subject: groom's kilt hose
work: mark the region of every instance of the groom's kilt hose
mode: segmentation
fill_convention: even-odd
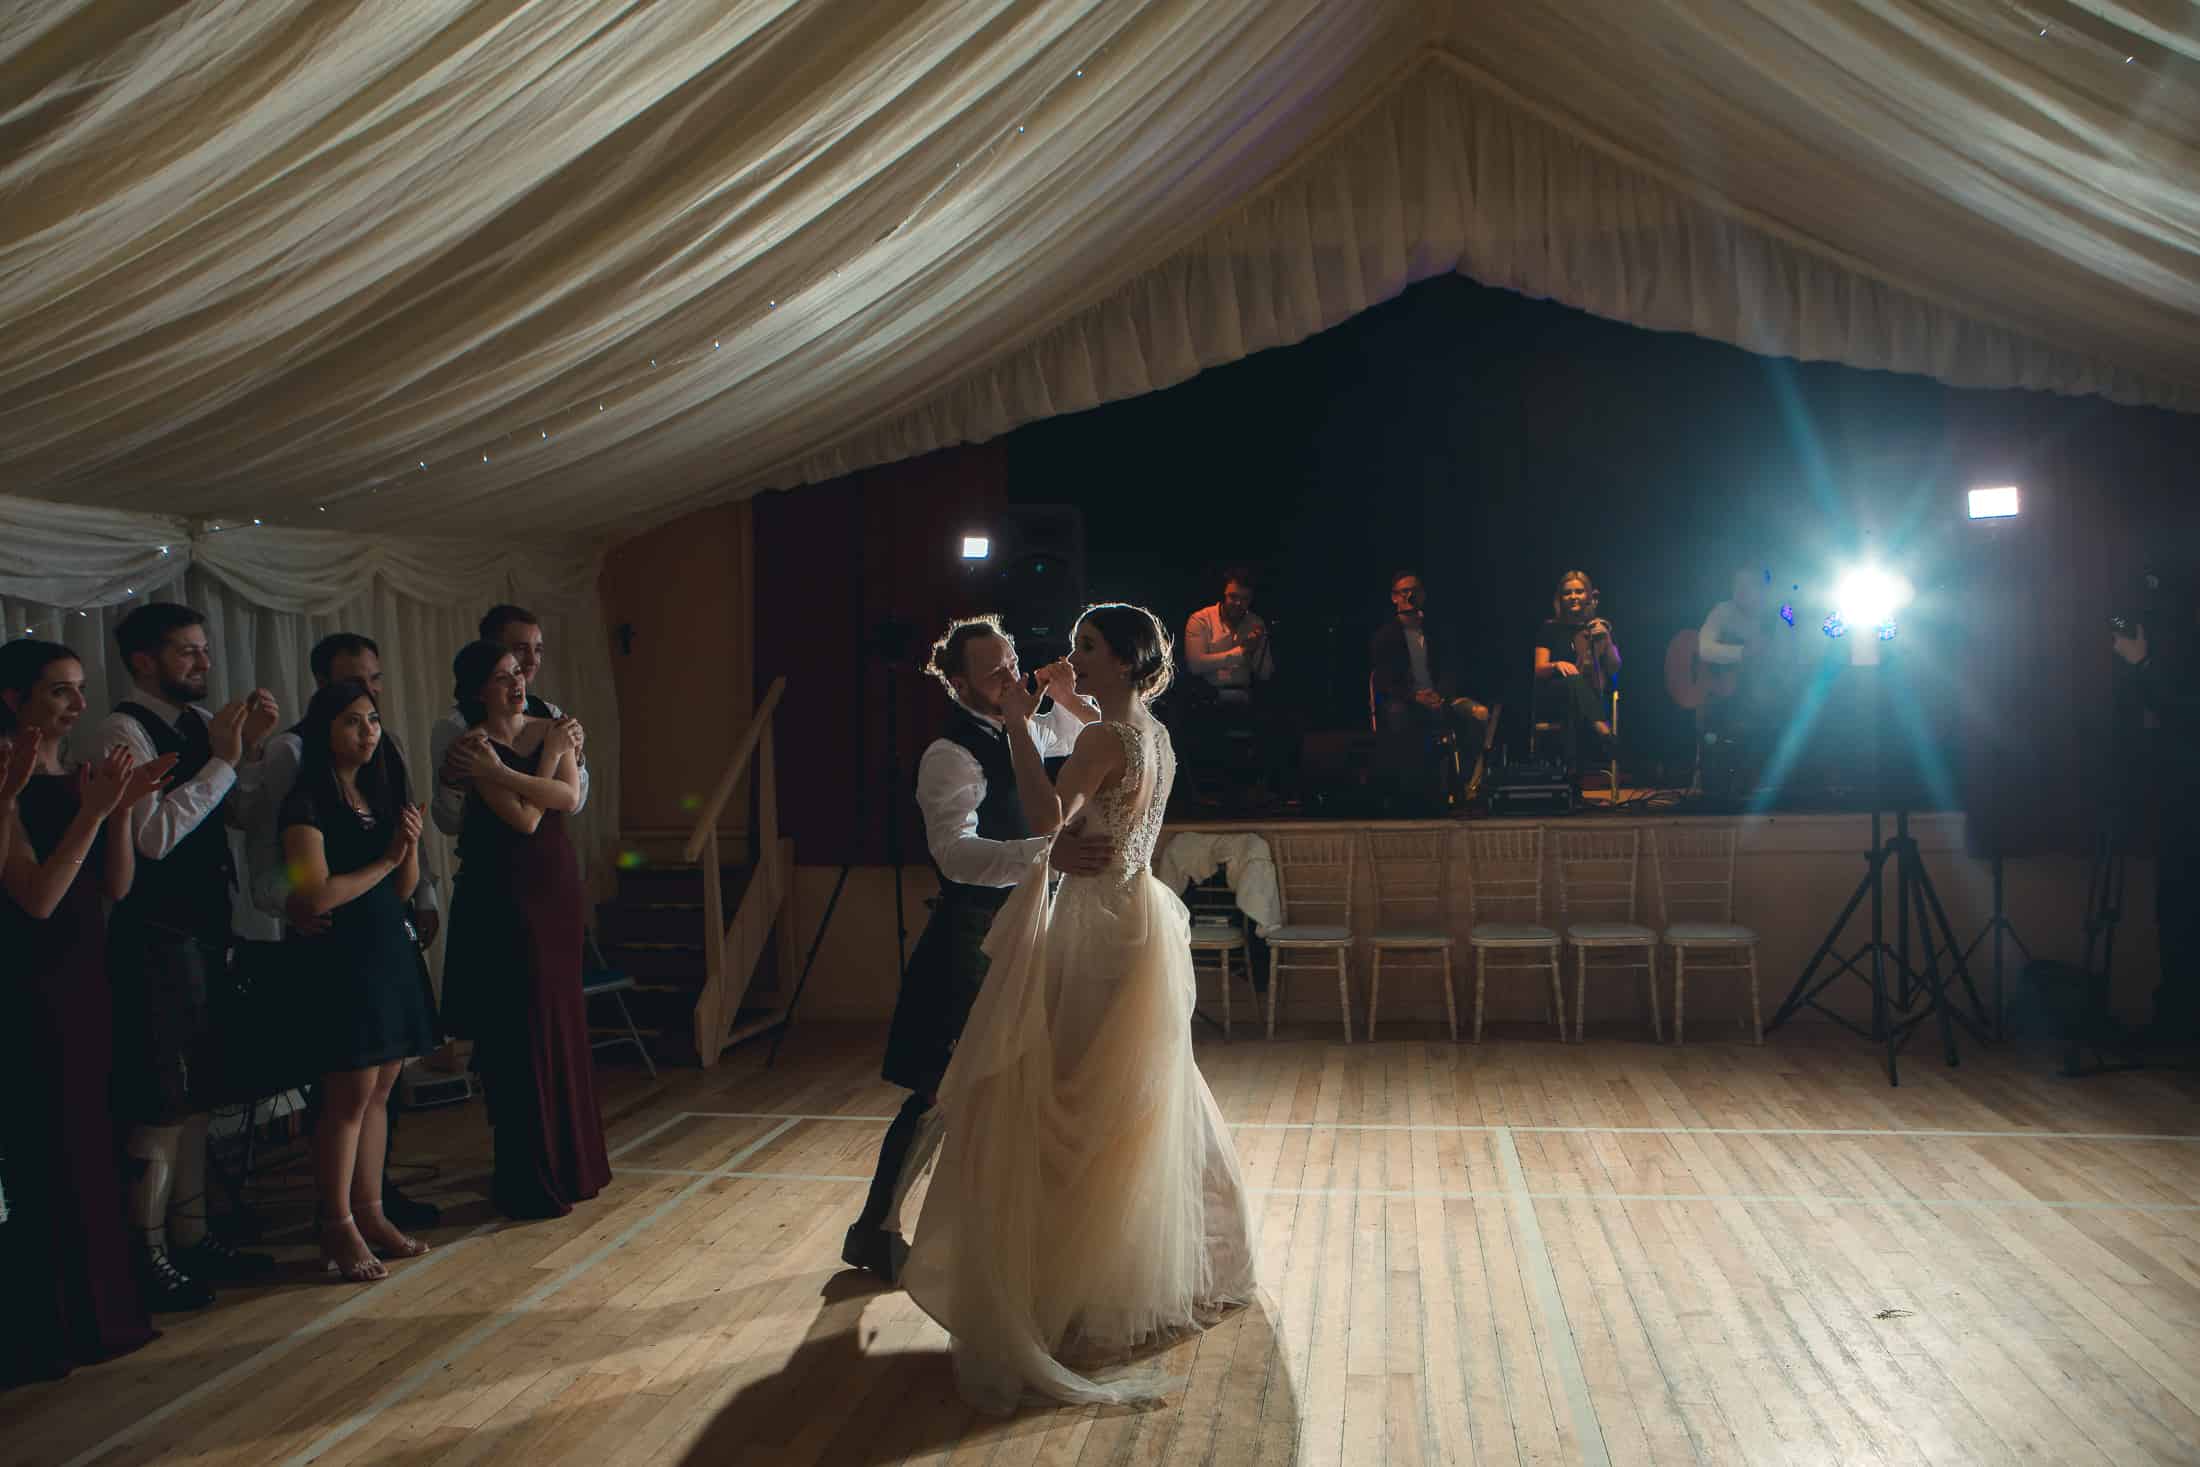
[[[928,1095],[936,1092],[982,985],[988,961],[982,949],[993,920],[1014,889],[976,887],[945,883],[903,976],[881,1073],[888,1082]]]

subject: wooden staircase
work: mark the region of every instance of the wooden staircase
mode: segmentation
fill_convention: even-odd
[[[690,830],[639,830],[623,833],[616,897],[597,909],[599,942],[607,963],[637,980],[628,1004],[660,1062],[714,1065],[727,1048],[785,1023],[803,955],[793,930],[792,841],[779,835],[772,722],[785,688],[783,678],[773,683]],[[756,776],[756,850],[740,837],[735,851],[716,827],[725,805],[752,765]]]

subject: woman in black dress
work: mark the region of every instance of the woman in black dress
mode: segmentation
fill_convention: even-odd
[[[460,843],[461,862],[446,951],[445,1018],[450,1032],[474,1039],[473,1063],[485,1085],[495,1153],[492,1201],[514,1219],[562,1216],[610,1182],[580,975],[587,896],[565,822],[579,801],[578,762],[567,720],[526,716],[526,684],[513,657],[498,643],[476,642],[454,659],[454,696],[470,728],[456,746],[468,786]]]
[[[10,1213],[0,1236],[0,1383],[61,1376],[74,1366],[124,1354],[155,1338],[132,1267],[110,1109],[112,1034],[102,898],[126,895],[136,873],[127,822],[130,807],[160,788],[174,757],[135,767],[127,750],[116,750],[96,765],[68,770],[61,759],[63,742],[85,712],[84,670],[76,655],[58,644],[22,639],[0,646],[0,739],[11,746],[0,766],[0,950],[9,956],[0,973],[0,1146]]]
[[[1598,614],[1600,595],[1586,571],[1570,570],[1560,576],[1552,602],[1553,617],[1542,624],[1534,653],[1534,706],[1538,723],[1553,723],[1561,728],[1570,769],[1608,761],[1611,735],[1611,687],[1622,663],[1609,623]]]
[[[369,1282],[388,1277],[380,1257],[417,1257],[429,1249],[394,1226],[383,1214],[381,1180],[387,1137],[387,1101],[405,1059],[430,1051],[438,1042],[434,1013],[406,912],[419,872],[420,807],[411,803],[404,766],[382,732],[377,701],[363,681],[341,681],[318,690],[298,728],[303,746],[298,777],[278,816],[290,879],[289,916],[301,928],[327,917],[327,930],[294,943],[317,997],[304,1042],[316,1049],[324,1106],[314,1134],[314,1166],[320,1206],[320,1244],[327,1272],[346,1282]]]

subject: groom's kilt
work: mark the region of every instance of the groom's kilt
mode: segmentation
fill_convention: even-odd
[[[928,1095],[936,1092],[979,992],[988,962],[982,947],[994,918],[1014,888],[979,888],[946,882],[903,976],[889,1034],[882,1075],[888,1082]]]

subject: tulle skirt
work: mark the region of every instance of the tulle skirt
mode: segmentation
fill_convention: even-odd
[[[1029,1392],[1065,1403],[1152,1400],[1176,1384],[1148,1370],[1092,1379],[1061,1362],[1118,1359],[1145,1345],[1207,1324],[1254,1293],[1252,1228],[1240,1163],[1190,1046],[1193,987],[1186,911],[1177,897],[1142,871],[1127,881],[1070,877],[1051,901],[1041,862],[1002,909],[987,940],[988,976],[940,1090],[941,1157],[902,1277],[910,1296],[951,1334],[959,1389],[980,1409],[1008,1412]]]

